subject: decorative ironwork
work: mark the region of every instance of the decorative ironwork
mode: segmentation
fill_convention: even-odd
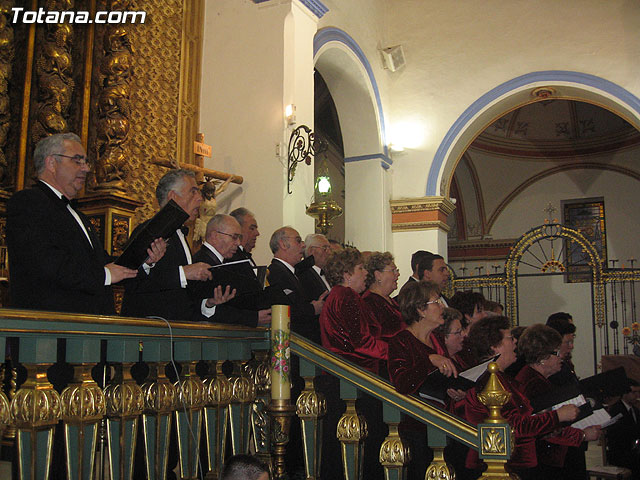
[[[301,125],[292,132],[289,140],[288,149],[288,167],[287,190],[288,194],[292,193],[290,185],[293,181],[298,163],[303,162],[310,166],[313,157],[327,150],[328,146],[326,142],[315,139],[315,135],[309,127],[305,125]]]

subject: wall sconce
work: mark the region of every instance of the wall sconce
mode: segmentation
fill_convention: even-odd
[[[290,126],[295,124],[296,122],[296,106],[293,104],[288,104],[285,108],[285,115],[287,123]]]
[[[290,185],[294,178],[296,170],[297,164],[304,161],[307,165],[311,165],[311,161],[312,157],[325,151],[328,147],[327,143],[315,140],[314,132],[306,125],[301,125],[294,130],[290,137],[288,147],[288,169],[287,192],[291,195]]]
[[[327,163],[325,158],[318,170],[318,175],[316,179],[314,193],[314,202],[306,208],[306,214],[316,219],[318,228],[325,236],[333,225],[331,222],[332,219],[339,216],[343,213],[343,209],[332,199],[330,178]]]

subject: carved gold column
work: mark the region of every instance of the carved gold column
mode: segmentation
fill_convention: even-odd
[[[143,412],[144,403],[142,390],[132,378],[130,371],[131,367],[138,358],[139,341],[131,340],[113,340],[109,339],[107,350],[107,362],[113,362],[114,375],[111,381],[105,388],[105,395],[107,402],[107,439],[109,451],[109,469],[112,480],[130,480],[133,475],[133,464],[137,433],[138,418]]]
[[[290,400],[275,399],[271,399],[268,409],[269,414],[272,420],[271,433],[271,437],[273,461],[273,475],[275,480],[287,478],[285,460],[286,448],[289,442],[289,435],[291,420],[295,412],[296,407],[290,404]]]
[[[484,424],[478,424],[478,431],[480,444],[479,457],[484,460],[488,467],[481,477],[482,480],[493,480],[509,478],[515,478],[505,471],[505,465],[511,454],[513,446],[513,437],[510,425],[501,415],[501,409],[509,400],[511,395],[504,387],[498,377],[499,367],[497,363],[491,362],[488,367],[490,378],[482,392],[478,394],[478,398],[489,410],[489,415]]]
[[[51,461],[54,428],[61,416],[61,408],[60,397],[47,378],[47,370],[54,362],[56,358],[56,338],[21,338],[20,343],[20,359],[27,371],[27,379],[12,399],[10,405],[11,421],[17,428],[18,473],[20,479],[30,479],[35,478],[47,480],[49,476]]]
[[[177,395],[176,388],[165,375],[165,362],[169,361],[171,354],[171,342],[148,341],[144,343],[143,358],[149,366],[149,374],[147,380],[143,383],[142,388],[144,399],[143,427],[145,454],[145,464],[148,478],[162,479],[166,478],[168,451],[170,438],[171,416],[177,405]]]
[[[175,359],[181,362],[181,370],[179,379],[175,384],[178,397],[178,405],[175,414],[178,439],[180,475],[181,479],[198,479],[198,462],[202,423],[202,411],[206,401],[206,392],[204,384],[196,373],[196,364],[201,358],[201,344],[194,342],[175,342]]]
[[[364,441],[368,435],[368,429],[366,420],[364,416],[359,414],[356,409],[356,394],[355,389],[348,395],[343,395],[351,398],[343,398],[346,404],[346,409],[339,421],[337,427],[337,437],[341,444],[343,469],[346,480],[357,480],[361,478],[363,470],[364,450]]]
[[[6,156],[7,138],[9,132],[11,117],[10,107],[9,84],[12,73],[12,66],[15,52],[14,41],[14,33],[12,24],[7,18],[11,13],[11,9],[14,5],[14,1],[4,1],[0,11],[0,185],[7,185],[13,181],[11,169]]]
[[[101,421],[106,413],[106,402],[104,393],[91,376],[92,367],[100,360],[100,341],[92,338],[83,339],[69,338],[66,344],[67,361],[74,366],[74,379],[61,393],[62,418],[64,425],[67,468],[70,478],[83,479],[91,479],[93,474],[97,435]]]
[[[387,422],[389,431],[388,435],[383,442],[380,449],[379,460],[385,471],[385,480],[402,480],[406,478],[405,470],[411,458],[409,447],[401,439],[398,432],[398,422]],[[442,477],[432,477],[440,480]],[[427,475],[427,478],[432,478]]]
[[[103,56],[100,68],[103,78],[98,104],[97,138],[95,167],[95,175],[98,189],[118,190],[125,191],[126,168],[130,154],[125,148],[130,128],[131,106],[131,83],[134,72],[133,67],[134,50],[129,33],[129,25],[122,23],[107,26],[103,39]],[[107,10],[134,10],[131,0],[109,0]]]
[[[306,373],[303,377],[305,382],[305,386],[298,398],[296,404],[296,413],[301,422],[301,427],[305,461],[306,479],[319,479],[322,457],[323,417],[326,415],[327,409],[326,401],[323,394],[315,390],[314,383],[314,376],[307,376]],[[301,365],[301,373],[303,373],[303,365]],[[301,359],[301,364],[305,361]]]
[[[255,454],[263,463],[267,465],[271,464],[271,460],[270,425],[269,416],[267,411],[269,399],[271,381],[270,368],[270,356],[268,350],[256,350],[254,353],[254,360],[246,365],[251,368],[247,371],[248,376],[252,379],[256,389],[256,397],[252,406],[251,419],[251,424],[253,444],[252,447]]]
[[[73,59],[72,50],[74,31],[73,24],[68,22],[58,24],[46,23],[43,27],[43,35],[39,45],[35,64],[35,68],[38,88],[37,93],[37,102],[31,132],[31,138],[34,144],[42,138],[49,135],[68,131],[68,114],[75,87],[73,76]],[[74,9],[74,0],[46,0],[45,5],[45,10],[65,11]]]

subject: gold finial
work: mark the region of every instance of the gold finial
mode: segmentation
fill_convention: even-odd
[[[488,408],[490,413],[486,421],[488,423],[506,423],[506,421],[501,415],[501,409],[510,400],[511,393],[507,392],[496,374],[500,370],[497,362],[491,362],[487,369],[490,374],[490,378],[482,391],[478,396],[479,401]]]

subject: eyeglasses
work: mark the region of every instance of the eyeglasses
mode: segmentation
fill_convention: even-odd
[[[231,234],[224,232],[216,230],[215,230],[217,233],[225,235],[231,237],[234,241],[238,241],[242,239],[242,235],[240,234]]]
[[[297,237],[286,236],[282,238],[292,239],[290,240],[295,240],[298,244],[302,243],[302,238],[298,236],[299,237]]]
[[[87,157],[82,155],[77,154],[79,155],[70,156],[62,154],[52,154],[53,156],[57,156],[71,159],[77,165],[81,167],[86,166],[91,167],[91,163],[88,161]]]
[[[321,249],[326,252],[331,250],[331,247],[328,245],[316,245],[309,248],[317,248]]]
[[[555,356],[560,357],[561,355],[559,350],[558,350],[551,352],[550,356],[551,355]]]
[[[429,301],[425,302],[425,305],[434,304],[438,304],[443,305],[443,302],[441,298],[439,298],[433,301]]]
[[[391,272],[395,274],[399,274],[400,270],[397,268],[393,268],[395,269],[384,269],[380,271],[385,272]]]
[[[464,330],[462,328],[457,330],[456,330],[449,333],[446,335],[453,335],[457,336],[462,335],[462,334]]]

